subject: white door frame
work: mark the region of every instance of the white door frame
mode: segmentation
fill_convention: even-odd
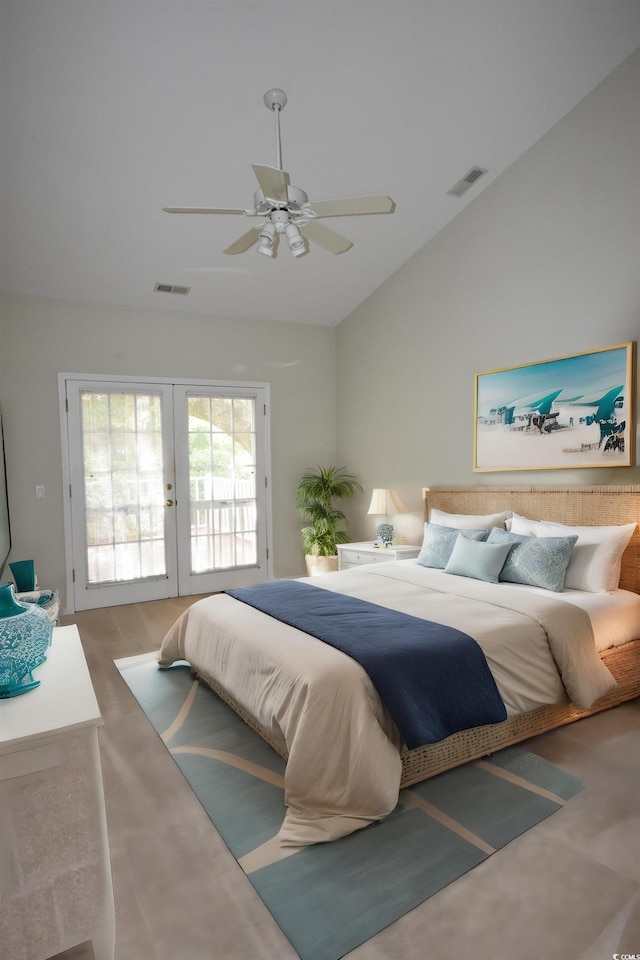
[[[59,410],[61,434],[64,533],[65,545],[65,574],[66,584],[64,614],[74,614],[73,552],[70,489],[71,482],[69,436],[67,419],[66,382],[88,381],[98,384],[129,383],[133,385],[160,384],[194,387],[203,386],[222,390],[229,388],[261,389],[264,393],[266,410],[264,425],[265,448],[264,453],[266,495],[264,500],[265,510],[265,531],[267,547],[267,558],[266,579],[273,579],[272,521],[270,437],[270,386],[269,382],[247,381],[190,379],[180,378],[106,375],[102,374],[58,373]]]

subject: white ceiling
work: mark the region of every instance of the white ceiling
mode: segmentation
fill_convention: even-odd
[[[640,2],[631,0],[256,0],[0,0],[0,145],[1,289],[19,293],[247,318],[336,325],[640,45]],[[388,193],[398,205],[393,216],[345,217],[322,222],[354,241],[351,251],[335,257],[317,246],[296,261],[282,243],[277,260],[259,256],[254,248],[234,258],[221,251],[257,221],[231,216],[173,216],[162,212],[163,205],[249,207],[256,187],[251,163],[275,165],[274,119],[261,98],[270,87],[283,87],[290,101],[281,116],[283,166],[312,199]],[[446,196],[446,191],[475,164],[490,171],[461,201]],[[187,297],[154,293],[156,282],[191,286]]]

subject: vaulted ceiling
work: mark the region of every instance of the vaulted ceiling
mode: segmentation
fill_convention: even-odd
[[[243,318],[332,325],[339,322],[455,216],[640,45],[640,3],[631,0],[210,0],[0,0],[0,288],[17,293]],[[283,167],[312,200],[386,193],[397,203],[394,214],[322,220],[355,245],[337,257],[312,244],[309,254],[295,259],[282,242],[276,259],[257,255],[255,247],[236,257],[222,251],[256,222],[239,216],[172,216],[161,211],[165,205],[250,208],[256,183],[251,164],[276,165],[274,118],[262,98],[272,86],[285,89],[289,102],[280,117]],[[475,165],[489,170],[460,200],[446,192]],[[190,287],[188,295],[156,293],[156,283]]]

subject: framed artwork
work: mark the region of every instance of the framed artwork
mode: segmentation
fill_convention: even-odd
[[[633,368],[635,341],[580,354],[477,374],[475,382],[474,472],[628,466],[633,464],[634,415]]]

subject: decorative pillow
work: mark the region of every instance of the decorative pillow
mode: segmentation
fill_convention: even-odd
[[[432,508],[430,516],[430,522],[458,529],[470,529],[499,527],[504,528],[505,522],[511,515],[511,511],[506,511],[488,515],[469,515],[451,514]]]
[[[562,591],[568,566],[574,546],[578,540],[578,536],[560,537],[533,537],[493,528],[490,533],[487,543],[510,543],[512,547],[500,574],[500,580],[539,587],[556,592]]]
[[[566,525],[550,521],[535,521],[513,515],[511,526],[512,532],[540,537],[555,537],[563,535],[577,535],[578,540],[571,556],[565,579],[565,588],[601,593],[611,592],[618,589],[622,556],[636,527],[635,523],[623,525],[593,526],[578,526]]]
[[[452,552],[457,537],[460,532],[467,538],[474,540],[485,540],[489,533],[489,529],[465,529],[464,531],[431,523],[424,523],[424,537],[421,551],[417,559],[417,563],[429,567],[444,569]]]
[[[512,547],[512,543],[494,543],[477,541],[466,537],[464,531],[460,531],[455,543],[450,557],[445,567],[445,573],[478,579],[494,583],[498,583],[500,572]]]

